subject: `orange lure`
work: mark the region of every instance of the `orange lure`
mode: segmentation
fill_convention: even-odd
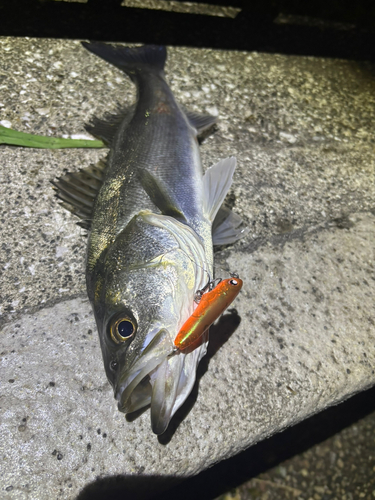
[[[186,349],[196,342],[203,334],[225,310],[229,306],[239,293],[244,282],[234,274],[230,279],[226,279],[219,282],[214,289],[203,294],[198,305],[192,314],[184,324],[180,330],[174,342],[175,347],[179,350]]]

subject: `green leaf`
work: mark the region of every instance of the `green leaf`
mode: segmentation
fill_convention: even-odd
[[[0,127],[0,144],[14,145],[19,146],[37,148],[55,149],[68,148],[105,148],[107,147],[102,141],[98,140],[70,139],[59,138],[40,136],[17,131],[1,126]]]

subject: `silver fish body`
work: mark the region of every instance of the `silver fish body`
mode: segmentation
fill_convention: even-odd
[[[133,49],[94,43],[83,46],[126,72],[137,86],[137,103],[130,110],[106,124],[95,122],[91,132],[101,138],[107,136],[109,127],[115,129],[105,172],[92,209],[87,258],[87,290],[95,315],[107,377],[112,385],[120,410],[129,413],[151,404],[151,427],[157,435],[165,431],[173,415],[186,399],[193,387],[197,365],[206,352],[208,337],[206,332],[201,346],[189,353],[175,353],[173,342],[181,326],[193,312],[195,292],[203,287],[213,275],[213,252],[212,223],[230,185],[235,165],[235,159],[224,160],[203,177],[196,128],[211,126],[216,119],[186,113],[176,101],[166,81],[163,70],[166,57],[165,47],[148,46]],[[238,217],[229,215],[221,226],[222,242],[231,242],[242,236]]]

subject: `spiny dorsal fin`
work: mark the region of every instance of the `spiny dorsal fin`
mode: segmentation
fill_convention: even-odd
[[[105,172],[106,164],[105,160],[100,160],[96,165],[92,165],[77,172],[68,173],[54,181],[51,181],[56,192],[56,196],[62,201],[62,206],[81,219],[77,224],[86,229],[90,229],[92,211],[97,194],[103,182]]]
[[[111,145],[115,135],[121,125],[125,127],[129,124],[134,114],[135,105],[124,108],[118,107],[116,111],[110,113],[106,113],[102,118],[93,117],[89,123],[84,126],[86,130],[95,137],[100,138],[106,145]]]

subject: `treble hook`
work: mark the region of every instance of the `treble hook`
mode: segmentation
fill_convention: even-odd
[[[197,303],[199,303],[204,293],[208,290],[208,291],[212,291],[222,280],[222,278],[217,278],[213,280],[211,280],[209,279],[208,283],[201,289],[197,290],[196,294],[195,292],[194,301]],[[216,280],[217,282],[215,286],[215,284]]]

